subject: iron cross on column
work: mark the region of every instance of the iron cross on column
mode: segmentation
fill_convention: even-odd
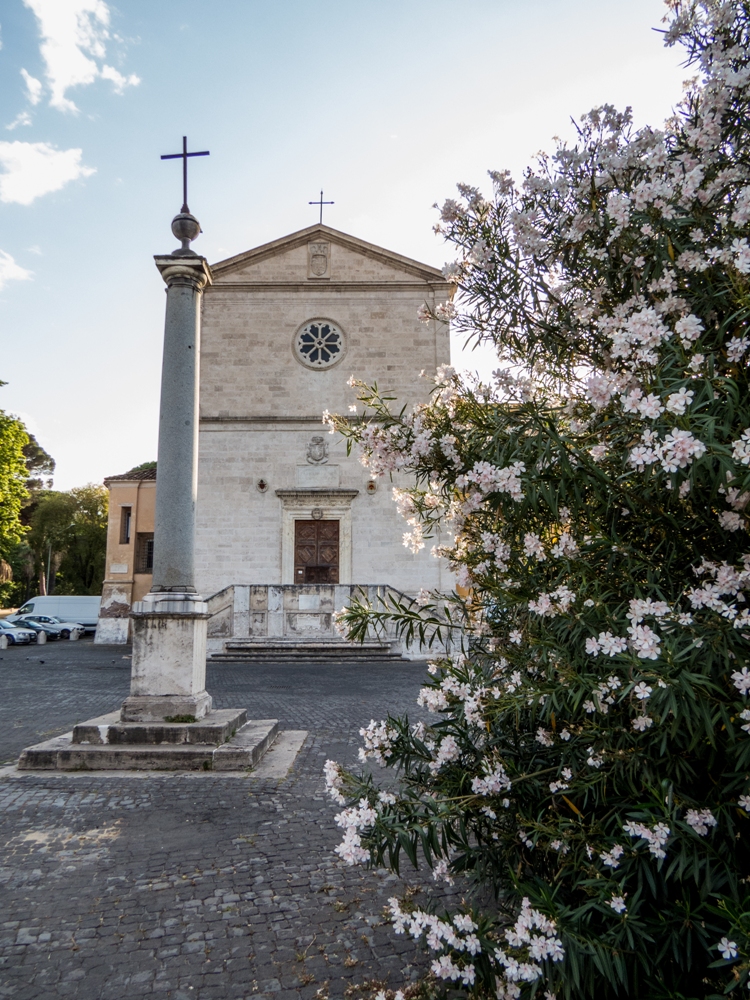
[[[332,205],[335,203],[332,201],[323,201],[323,192],[321,189],[320,195],[320,199],[317,201],[310,201],[309,204],[311,205],[315,204],[320,206],[320,217],[319,221],[322,225],[322,215],[323,205]]]
[[[179,158],[183,159],[183,203],[181,213],[189,213],[187,194],[187,161],[188,157],[210,155],[210,151],[192,152],[187,152],[187,139],[183,135],[183,149],[181,153],[175,154],[168,154],[160,156],[162,160],[166,159]]]

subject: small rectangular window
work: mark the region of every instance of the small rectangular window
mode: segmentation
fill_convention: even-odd
[[[120,534],[120,544],[129,544],[131,539],[131,526],[132,508],[129,506],[122,506],[121,509]]]
[[[154,537],[153,533],[137,533],[136,541],[135,573],[144,574],[149,574],[153,572],[153,553]]]

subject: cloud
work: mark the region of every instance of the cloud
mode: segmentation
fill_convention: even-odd
[[[59,150],[48,143],[29,143],[18,141],[10,142],[0,141],[0,165],[6,171],[0,175],[0,202],[28,205],[40,196],[60,189],[69,182],[92,175],[96,171],[81,164],[82,149]]]
[[[38,105],[42,98],[42,92],[43,86],[40,80],[33,77],[24,68],[20,71],[26,85],[27,97],[32,106]]]
[[[31,279],[33,272],[29,271],[17,264],[12,256],[4,251],[0,250],[0,289],[1,291],[8,282],[16,280],[27,280]]]
[[[16,118],[10,124],[6,125],[6,130],[13,130],[20,125],[29,126],[32,124],[32,118],[29,113],[24,111],[18,114]]]
[[[114,84],[116,92],[122,92],[126,86],[137,85],[140,81],[136,75],[124,76],[103,61],[106,55],[106,43],[110,36],[108,29],[110,13],[107,4],[100,0],[24,0],[25,5],[36,15],[42,39],[40,50],[45,63],[45,74],[50,90],[50,105],[62,111],[75,112],[79,110],[73,101],[66,97],[66,93],[71,87],[89,85],[99,78],[108,80]]]

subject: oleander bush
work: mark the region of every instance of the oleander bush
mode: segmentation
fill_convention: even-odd
[[[506,173],[491,173],[492,197],[461,185],[458,199],[444,202],[439,227],[457,256],[444,272],[457,286],[456,300],[420,313],[426,323],[450,320],[469,337],[496,345],[499,365],[489,384],[440,368],[429,402],[408,412],[376,388],[357,383],[358,415],[328,418],[375,474],[412,473],[413,488],[393,491],[408,524],[403,542],[417,552],[438,533],[451,544],[434,547],[455,571],[456,591],[377,606],[357,601],[339,615],[341,627],[355,639],[388,624],[437,651],[419,701],[430,713],[430,725],[392,718],[367,727],[360,756],[396,773],[380,788],[367,767],[354,774],[329,761],[325,772],[345,836],[337,851],[348,863],[427,864],[437,879],[467,878],[485,901],[441,916],[392,899],[393,930],[419,938],[432,955],[432,990],[459,997],[706,998],[744,990],[750,983],[750,672],[748,665],[750,566],[750,401],[748,394],[750,287],[750,5],[740,0],[669,4],[665,43],[684,45],[695,79],[664,129],[633,129],[629,112],[599,107],[580,120],[576,144],[560,144],[516,182]]]

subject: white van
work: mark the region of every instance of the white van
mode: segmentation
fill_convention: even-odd
[[[18,618],[38,614],[57,617],[68,622],[76,622],[83,625],[86,633],[90,633],[95,630],[98,619],[101,597],[97,596],[38,596],[29,600],[13,615],[8,616],[6,620],[12,622]]]

